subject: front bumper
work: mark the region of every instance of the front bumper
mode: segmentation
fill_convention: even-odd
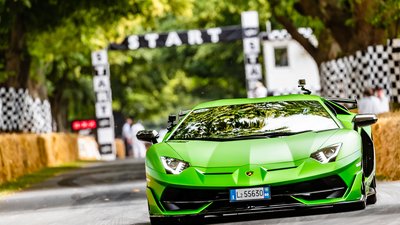
[[[362,178],[360,153],[357,152],[339,161],[327,164],[321,164],[311,159],[304,160],[301,164],[286,169],[267,171],[263,174],[263,167],[251,165],[237,169],[233,173],[224,172],[212,173],[208,172],[199,174],[202,168],[191,168],[179,175],[173,175],[161,174],[147,167],[147,194],[150,216],[173,216],[196,215],[214,215],[261,212],[295,208],[327,206],[349,202],[357,202],[363,199],[361,188]],[[254,187],[257,186],[271,186],[271,200],[236,202],[229,202],[229,188]],[[254,176],[248,177],[244,175],[235,177],[235,173],[239,174],[250,169],[254,171]]]

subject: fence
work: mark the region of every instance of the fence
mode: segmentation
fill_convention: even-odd
[[[52,125],[51,106],[47,100],[41,101],[40,99],[31,97],[26,89],[3,88],[3,86],[0,90],[0,131],[7,132],[19,132],[42,133],[47,133],[52,131]]]
[[[365,88],[379,86],[383,88],[391,99],[391,101],[400,102],[400,39],[396,39],[394,40],[390,40],[387,45],[369,46],[366,50],[358,51],[353,55],[326,62],[320,65],[320,71],[322,91],[321,91],[323,96],[347,98],[354,98],[358,99],[362,97],[362,93]]]

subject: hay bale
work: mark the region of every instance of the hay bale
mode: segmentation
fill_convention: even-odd
[[[78,137],[79,155],[79,159],[82,160],[101,160],[101,157],[99,152],[98,145],[94,137],[88,136],[80,136]]]
[[[39,140],[40,146],[45,154],[46,156],[46,166],[54,166],[58,165],[62,163],[74,161],[78,159],[78,153],[79,155],[78,146],[78,142],[77,140],[78,136],[73,134],[56,133],[44,134],[40,135]]]
[[[37,135],[31,134],[5,134],[0,136],[0,183],[13,180],[18,177],[28,173],[30,173],[42,168],[45,164],[38,146]]]
[[[379,119],[377,123],[372,126],[372,131],[376,153],[376,170],[377,176],[385,179],[386,180],[400,180],[400,116],[400,112],[393,112],[379,115]]]
[[[63,163],[78,160],[78,155],[77,136],[75,135],[58,133],[59,134],[45,134],[41,135],[31,134],[4,134],[0,135],[0,183],[2,183],[13,180],[20,176],[39,170],[46,166],[54,166]]]
[[[126,156],[124,155],[126,154],[125,151],[125,145],[123,140],[118,138],[114,140],[116,141],[115,142],[117,157],[120,159],[125,159]]]

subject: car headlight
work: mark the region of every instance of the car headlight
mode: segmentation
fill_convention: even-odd
[[[179,174],[185,169],[189,167],[189,163],[186,162],[175,158],[169,157],[161,157],[161,161],[167,173],[172,174]]]
[[[342,143],[338,143],[320,149],[317,151],[313,153],[312,153],[310,157],[314,159],[323,164],[334,161],[336,160],[336,156],[337,156],[342,145]]]

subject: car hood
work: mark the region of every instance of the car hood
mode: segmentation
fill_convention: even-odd
[[[341,130],[330,130],[321,132],[308,132],[295,135],[270,138],[258,138],[241,140],[227,141],[200,141],[196,140],[184,141],[168,141],[167,144],[184,160],[190,163],[191,166],[200,167],[235,167],[247,165],[262,165],[278,163],[282,164],[286,162],[295,166],[296,161],[300,163],[303,159],[309,158],[311,153],[316,151],[327,142],[331,144],[328,140],[335,135],[334,141],[342,139],[336,136],[345,135],[346,132],[341,132]]]

